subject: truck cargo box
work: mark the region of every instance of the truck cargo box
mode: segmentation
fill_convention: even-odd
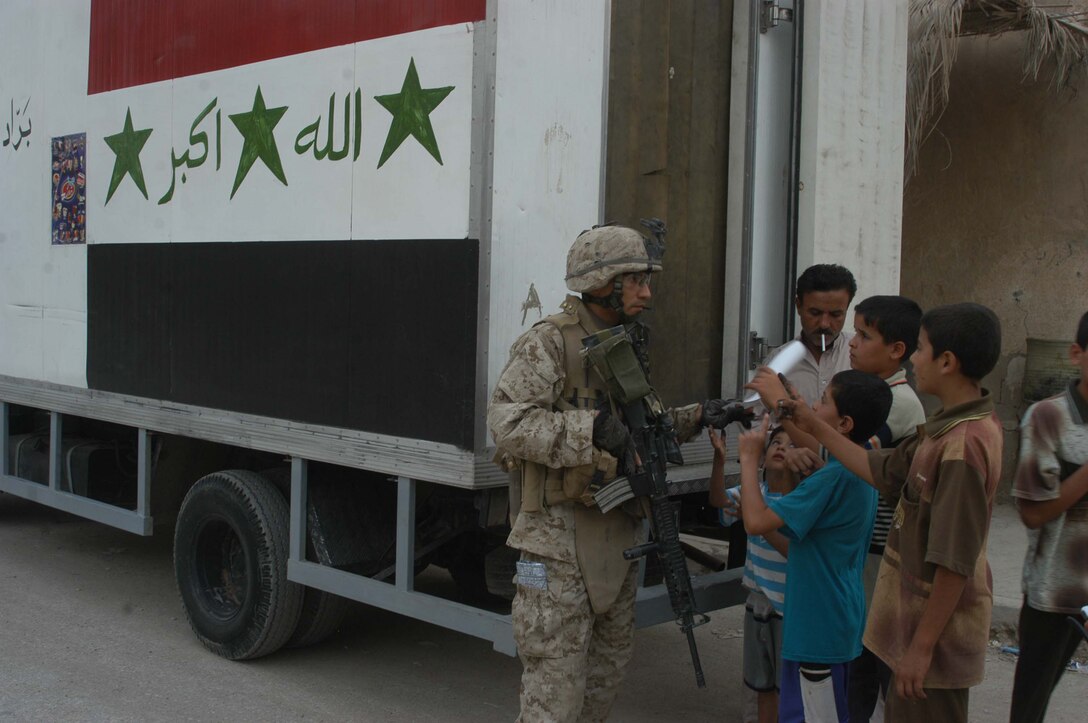
[[[578,232],[596,223],[658,217],[669,223],[665,272],[654,290],[652,363],[659,392],[671,405],[737,393],[758,358],[793,335],[792,278],[810,262],[839,261],[854,269],[863,295],[897,291],[907,3],[783,2],[521,0],[294,0],[263,4],[201,0],[91,0],[56,4],[19,0],[6,4],[0,41],[0,342],[0,489],[143,535],[174,523],[178,584],[195,630],[206,646],[228,657],[254,657],[290,640],[315,640],[336,626],[302,611],[347,596],[477,635],[512,653],[508,615],[502,610],[416,592],[417,570],[437,563],[478,594],[491,595],[504,583],[505,476],[494,464],[485,418],[488,395],[516,337],[562,301],[565,253]],[[230,561],[204,548],[248,544],[252,521],[200,517],[212,494],[284,506],[267,545],[283,592],[282,613],[257,632],[270,638],[224,642],[206,621],[240,615],[257,600],[230,597],[192,571]],[[699,508],[712,453],[705,439],[691,446],[669,479],[688,507]],[[700,579],[697,591],[706,610],[741,599],[735,569]],[[671,619],[659,585],[640,591],[640,625]]]

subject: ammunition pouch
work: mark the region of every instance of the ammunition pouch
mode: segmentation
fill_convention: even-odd
[[[595,506],[594,493],[602,486],[617,477],[617,459],[607,452],[595,449],[591,463],[568,469],[554,469],[544,465],[523,460],[510,468],[510,503],[511,523],[521,511],[539,513],[549,506],[578,502],[586,506]]]
[[[606,451],[594,448],[591,462],[574,468],[554,469],[542,464],[515,458],[500,450],[494,461],[510,474],[511,525],[520,511],[539,513],[551,506],[578,502],[587,507],[597,507],[592,495],[597,489],[615,478],[618,473],[618,460]],[[550,316],[537,324],[553,324],[563,336],[566,380],[562,394],[554,403],[555,411],[592,410],[611,403],[608,397],[608,386],[591,367],[582,349],[582,340],[598,323],[576,297],[568,296],[562,305],[562,313]],[[632,351],[629,343],[625,350]]]
[[[618,326],[583,339],[584,351],[592,366],[603,378],[612,399],[622,405],[626,405],[652,394],[653,390],[648,381],[634,349],[626,335],[623,326]]]
[[[566,499],[579,502],[587,507],[596,505],[594,494],[602,485],[614,479],[617,475],[618,460],[607,451],[594,450],[595,462],[564,470],[563,492]]]

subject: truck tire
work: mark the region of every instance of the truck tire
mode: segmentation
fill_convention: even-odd
[[[216,654],[231,660],[251,659],[275,652],[291,637],[299,617],[303,595],[303,586],[287,581],[289,518],[287,502],[275,487],[257,473],[241,470],[215,472],[198,480],[188,492],[179,511],[174,537],[174,562],[176,583],[191,627],[203,645]]]
[[[305,586],[300,614],[294,630],[284,647],[291,648],[305,647],[321,642],[338,629],[351,606],[351,600],[314,588]],[[287,499],[290,494],[290,469],[286,467],[276,467],[263,470],[259,473],[276,487]],[[307,560],[317,560],[314,538],[315,532],[313,525],[307,524]],[[308,505],[312,510],[312,499]]]
[[[323,641],[338,629],[351,606],[352,600],[321,590],[306,586],[300,615],[292,635],[284,647],[291,648],[305,647]]]

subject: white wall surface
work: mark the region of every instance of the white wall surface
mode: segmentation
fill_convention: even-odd
[[[13,142],[0,147],[0,373],[85,386],[86,248],[80,245],[51,246],[51,138],[86,130],[78,119],[85,116],[89,13],[89,3],[16,1],[4,3],[0,39],[0,138],[7,138],[6,126],[12,123],[12,104],[25,105],[30,133],[15,150]]]
[[[840,263],[850,268],[858,279],[858,299],[875,294],[897,294],[900,288],[907,26],[908,0],[875,0],[864,2],[845,0],[810,0],[806,5],[800,177],[805,189],[800,193],[798,270],[815,263]]]
[[[556,312],[567,291],[564,282],[566,253],[578,234],[601,220],[603,201],[601,194],[605,124],[609,2],[605,0],[539,0],[535,2],[498,2],[495,101],[495,123],[489,324],[488,390],[492,388],[506,361],[509,345],[538,319]],[[538,296],[543,309],[522,309],[532,287]]]

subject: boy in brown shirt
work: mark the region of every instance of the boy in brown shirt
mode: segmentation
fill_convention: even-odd
[[[804,404],[789,400],[772,374],[763,370],[752,385],[793,419],[795,426],[814,435],[843,465],[898,502],[865,631],[864,642],[892,672],[884,718],[889,721],[967,721],[968,688],[982,681],[992,605],[991,577],[986,556],[986,543],[994,495],[1000,475],[1002,432],[989,392],[981,388],[980,380],[994,368],[1000,352],[1000,323],[992,311],[981,305],[966,303],[935,308],[923,316],[917,349],[911,358],[919,390],[937,396],[943,407],[896,449],[869,451],[843,443],[835,431],[814,417]]]

